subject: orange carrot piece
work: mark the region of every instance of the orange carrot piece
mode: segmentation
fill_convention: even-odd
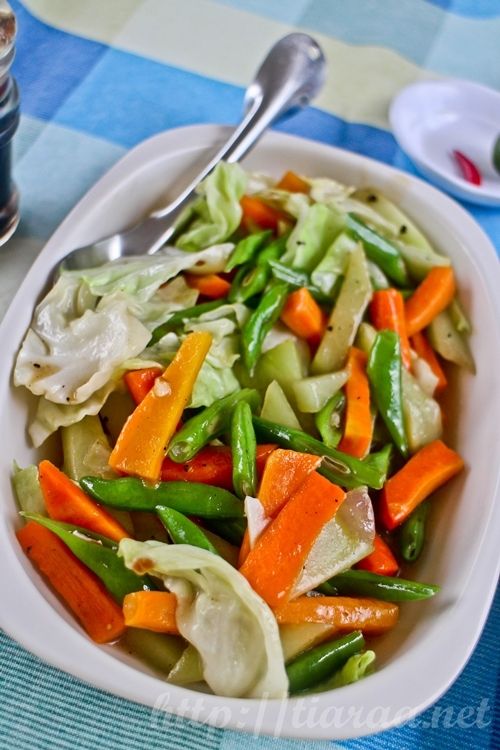
[[[372,441],[373,423],[370,407],[370,390],[369,383],[366,373],[367,355],[362,351],[352,346],[348,356],[347,366],[349,374],[349,378],[345,386],[346,401],[345,424],[343,437],[338,447],[341,451],[358,458],[364,458],[369,450]]]
[[[258,498],[261,502],[268,517],[275,517],[287,501],[296,491],[309,474],[315,470],[321,463],[321,457],[278,448],[272,454],[266,464],[258,494]],[[251,549],[248,528],[244,534],[239,554],[239,567],[241,567]]]
[[[216,274],[197,275],[185,273],[185,278],[186,282],[189,287],[197,290],[204,296],[211,299],[219,299],[225,297],[228,293],[231,287],[231,285],[229,281]]]
[[[257,495],[264,508],[267,516],[272,517],[276,516],[291,496],[298,490],[300,486],[310,474],[318,468],[321,462],[321,457],[295,451],[277,448],[268,458]]]
[[[276,517],[263,532],[246,558],[240,570],[253,588],[271,607],[286,601],[313,545],[324,526],[335,514],[345,497],[344,491],[314,471],[305,480]]]
[[[437,355],[429,343],[423,332],[416,332],[411,338],[411,346],[419,357],[425,360],[438,380],[436,387],[436,393],[439,394],[447,387],[447,379]]]
[[[194,458],[182,464],[177,463],[166,457],[163,461],[161,472],[162,481],[188,481],[213,485],[233,491],[232,467],[232,452],[230,447],[224,446],[207,446],[198,452]],[[266,463],[276,446],[272,444],[257,445],[256,454],[256,466],[258,476],[262,476]]]
[[[79,526],[116,541],[130,536],[123,526],[104,509],[87,496],[80,488],[61,471],[48,460],[43,460],[39,466],[39,481],[48,514],[52,519]]]
[[[379,574],[380,575],[392,576],[396,575],[399,570],[399,565],[390,548],[380,535],[376,534],[374,541],[374,551],[358,562],[355,567],[359,569]]]
[[[101,582],[84,564],[80,562],[59,538],[49,530],[34,521],[29,521],[16,535],[21,546],[28,557],[48,580],[51,585],[80,622],[92,640],[98,643],[105,643],[117,640],[123,634],[125,627],[122,611]]]
[[[158,367],[151,367],[138,370],[131,370],[124,374],[124,381],[134,401],[138,406],[152,388],[157,377],[161,376],[162,369]]]
[[[408,335],[412,335],[428,326],[436,316],[444,310],[452,302],[456,289],[453,268],[449,267],[436,267],[432,269],[405,304],[406,323]]]
[[[395,331],[399,335],[401,346],[401,355],[403,364],[407,369],[411,368],[410,343],[409,342],[406,324],[404,299],[398,290],[391,288],[374,292],[370,306],[370,316],[373,324],[377,330],[382,330],[387,329]]]
[[[421,502],[437,489],[463,469],[464,463],[460,456],[454,451],[446,446],[441,440],[436,440],[422,448],[395,474],[387,481],[381,492],[379,503],[379,513],[383,524],[388,530],[392,530],[402,523]]]
[[[294,600],[285,603],[273,609],[278,624],[324,623],[333,625],[340,632],[349,632],[360,629],[367,634],[374,635],[383,633],[390,629],[397,623],[399,608],[397,604],[366,598],[356,598],[336,596],[302,596]]]
[[[117,471],[155,481],[159,479],[166,448],[189,401],[194,384],[212,342],[212,336],[207,332],[200,331],[192,333],[186,337],[171,363],[157,380],[153,388],[136,408],[124,425],[109,459],[109,465]]]
[[[243,212],[242,221],[243,225],[250,229],[256,226],[262,229],[269,229],[276,231],[278,225],[285,217],[283,213],[265,203],[257,197],[245,195],[241,198],[240,203]]]
[[[140,628],[160,633],[179,634],[176,619],[177,598],[175,594],[165,591],[138,591],[127,594],[123,601],[123,613],[126,626]]]
[[[238,568],[241,568],[251,550],[250,543],[250,538],[248,530],[246,528],[240,548],[238,558]]]
[[[310,184],[293,171],[287,171],[276,185],[276,189],[292,192],[304,193],[308,194],[310,190]]]
[[[324,317],[321,309],[312,296],[308,289],[304,287],[293,291],[288,297],[281,314],[281,320],[299,337],[307,340],[312,339],[316,339],[321,336],[324,330]]]

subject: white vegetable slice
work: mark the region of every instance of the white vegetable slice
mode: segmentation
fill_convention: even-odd
[[[366,487],[361,487],[348,492],[344,501],[335,515],[324,527],[319,535],[308,556],[301,574],[293,588],[291,598],[295,598],[311,590],[335,575],[347,569],[372,552],[375,535],[375,524],[372,504]]]
[[[138,572],[148,572],[162,579],[166,587],[176,595],[178,602],[176,618],[179,631],[199,652],[203,665],[203,677],[215,694],[232,697],[282,698],[287,695],[288,685],[278,627],[274,616],[268,606],[253,590],[244,577],[223,559],[205,550],[188,545],[170,545],[152,541],[142,542],[126,539],[120,542],[119,553],[129,568]]]
[[[432,398],[439,382],[439,379],[430,366],[427,361],[422,358],[417,356],[413,350],[411,350],[412,369],[416,380],[426,395]]]
[[[253,548],[256,540],[272,520],[266,516],[265,510],[261,502],[257,498],[250,496],[246,496],[244,503],[245,515],[247,519],[249,539],[250,548]]]

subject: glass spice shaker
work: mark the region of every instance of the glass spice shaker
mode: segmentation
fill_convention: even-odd
[[[19,204],[17,190],[11,178],[11,151],[12,139],[19,123],[19,96],[17,84],[10,74],[10,69],[15,54],[16,18],[9,4],[4,0],[0,0],[0,245],[4,244],[13,234],[19,222]]]

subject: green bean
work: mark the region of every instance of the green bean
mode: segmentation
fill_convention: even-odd
[[[240,302],[244,300],[244,291],[242,291],[242,286],[243,282],[255,266],[254,267],[249,263],[241,266],[236,273],[232,281],[228,296],[228,302],[231,303]]]
[[[336,448],[342,436],[341,423],[346,401],[345,395],[342,391],[338,391],[335,395],[330,398],[325,405],[316,415],[315,420],[317,428],[325,445],[330,448]]]
[[[248,402],[240,401],[235,407],[231,421],[231,442],[233,469],[233,486],[236,494],[243,500],[247,495],[254,496],[256,492],[257,477],[256,468],[256,441],[252,418],[252,412]]]
[[[80,479],[80,487],[98,501],[107,506],[126,510],[143,511],[154,511],[159,507],[165,506],[186,514],[207,518],[238,518],[244,516],[243,504],[231,493],[224,489],[201,483],[177,481],[163,482],[153,485],[134,477],[125,477],[108,480],[90,476]]]
[[[408,562],[413,562],[418,559],[422,551],[425,541],[425,533],[426,521],[430,506],[430,502],[424,502],[419,505],[402,525],[400,530],[399,541],[400,552],[404,560]]]
[[[286,282],[278,281],[273,281],[266,292],[262,297],[257,307],[250,315],[243,327],[241,336],[243,360],[249,374],[253,375],[254,370],[261,353],[262,345],[267,334],[278,319],[286,301],[290,288]]]
[[[285,250],[287,237],[283,236],[275,240],[259,253],[254,264],[249,264],[245,267],[245,271],[237,274],[233,281],[229,295],[230,302],[244,302],[257,294],[263,292],[271,277],[271,273],[270,262],[279,259]]]
[[[325,680],[346,663],[349,658],[363,649],[365,643],[362,633],[357,630],[339,639],[321,644],[301,654],[285,666],[289,681],[289,691],[291,695],[304,691]]]
[[[249,235],[238,242],[226,265],[225,271],[228,272],[232,270],[236,267],[253,261],[257,254],[270,238],[272,235],[272,230],[266,230],[261,232]]]
[[[291,286],[295,288],[307,288],[315,300],[320,303],[331,303],[333,294],[326,294],[311,283],[310,277],[306,272],[293,269],[277,261],[271,261],[269,264],[272,274],[276,279],[287,282]]]
[[[367,372],[378,409],[396,445],[403,457],[407,457],[409,452],[403,413],[401,348],[399,336],[395,331],[383,330],[378,333],[370,352],[367,367]]]
[[[172,540],[176,544],[186,544],[201,548],[211,552],[217,555],[219,554],[215,547],[201,529],[192,521],[184,515],[172,508],[164,507],[157,507],[157,514],[167,531]]]
[[[246,388],[235,392],[207,407],[187,421],[181,429],[174,436],[169,445],[168,456],[177,463],[183,463],[191,459],[211,440],[217,437],[229,428],[232,413],[237,404],[241,401],[245,401],[249,403],[252,409],[256,409],[260,403],[260,398],[256,390]]]
[[[327,446],[322,442],[299,430],[283,426],[254,416],[253,421],[257,437],[266,442],[274,442],[285,448],[321,456],[325,459],[318,471],[331,481],[347,488],[353,488],[364,485],[376,489],[381,489],[385,481],[388,469],[391,452],[390,445],[376,454],[372,454],[365,459],[361,460]]]
[[[57,535],[76,557],[100,579],[113,597],[121,604],[126,594],[141,590],[155,588],[148,576],[139,576],[132,571],[127,569],[123,561],[117,554],[117,545],[114,541],[92,533],[85,529],[71,524],[59,522],[38,514],[26,513],[24,517],[35,521]]]
[[[410,285],[410,281],[405,264],[397,247],[368,226],[353,214],[348,214],[347,225],[348,230],[355,238],[361,242],[365,250],[368,259],[377,264],[383,272],[399,285],[404,287]]]
[[[332,676],[325,681],[315,686],[310,692],[314,693],[327,691],[351,684],[358,681],[373,672],[376,655],[374,651],[368,650],[352,656],[348,659],[341,669],[337,670]]]
[[[220,299],[204,303],[172,313],[168,319],[163,323],[155,328],[152,333],[148,346],[151,346],[156,343],[168,333],[177,330],[183,326],[185,320],[199,317],[205,313],[209,312],[218,308],[222,305],[227,303],[227,299]]]
[[[429,598],[439,592],[440,586],[407,580],[400,578],[386,576],[360,570],[349,570],[334,577],[327,582],[319,586],[318,590],[327,595],[338,595],[370,597],[390,602],[421,600]]]
[[[249,264],[242,267],[241,272],[236,275],[229,293],[229,302],[245,302],[252,297],[263,291],[270,277],[270,272],[267,267],[259,265],[252,266]]]

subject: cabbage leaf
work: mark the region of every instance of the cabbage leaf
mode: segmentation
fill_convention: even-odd
[[[217,273],[223,270],[234,247],[233,243],[216,244],[208,242],[204,249],[196,253],[188,253],[176,247],[167,246],[153,255],[131,256],[90,269],[64,272],[62,278],[85,283],[92,294],[99,297],[119,292],[138,303],[147,302],[160,287],[183,271],[189,271],[203,274]]]
[[[287,241],[287,249],[281,260],[281,262],[294,268],[311,272],[316,267],[335,238],[344,227],[345,223],[344,216],[322,204],[312,204],[299,218],[296,225]]]
[[[126,300],[120,297],[105,297],[93,308],[87,308],[79,317],[74,316],[80,285],[73,278],[61,277],[53,288],[36,309],[32,325],[27,334],[18,355],[14,372],[14,385],[23,385],[36,395],[42,395],[51,402],[59,404],[80,405],[108,383],[117,367],[126,359],[137,356],[146,346],[150,337],[148,329],[129,312]]]
[[[96,391],[87,399],[81,403],[73,405],[53,403],[42,396],[38,400],[35,416],[28,428],[28,432],[35,448],[41,446],[48,437],[62,427],[70,426],[82,420],[85,416],[98,414],[111,393],[121,386],[123,373],[129,370],[158,366],[158,361],[135,358],[124,362],[113,372],[111,377],[106,384]]]
[[[154,541],[140,542],[129,539],[120,541],[119,552],[127,567],[138,573],[148,572],[162,580],[168,590],[172,591],[177,597],[176,621],[181,635],[197,649],[202,661],[204,678],[215,694],[232,697],[282,698],[287,695],[288,685],[278,627],[274,615],[267,605],[253,590],[243,576],[222,558],[202,549],[187,545],[170,545]]]
[[[190,251],[195,251],[213,244],[224,241],[230,237],[239,226],[242,215],[240,200],[245,191],[247,183],[247,175],[239,165],[220,162],[214,170],[200,185],[197,190],[202,199],[195,202],[194,209],[196,217],[185,233],[180,236],[176,243],[179,248]]]

